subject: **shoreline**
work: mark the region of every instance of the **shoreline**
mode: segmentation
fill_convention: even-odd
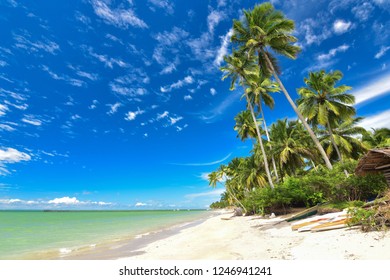
[[[175,234],[151,242],[124,258],[117,258],[121,260],[261,260],[390,260],[390,232],[372,232],[364,233],[355,227],[314,233],[308,232],[297,232],[291,230],[291,223],[286,222],[280,217],[269,219],[254,216],[230,218],[233,213],[227,213],[214,217],[212,217],[197,225],[183,229]]]

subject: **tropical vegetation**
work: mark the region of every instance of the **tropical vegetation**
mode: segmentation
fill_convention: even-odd
[[[234,47],[231,54],[224,57],[225,65],[220,68],[224,74],[223,79],[230,78],[230,89],[234,90],[238,84],[241,88],[248,108],[236,115],[234,129],[241,140],[252,139],[253,147],[248,157],[233,158],[227,165],[222,165],[216,170],[209,174],[210,185],[215,188],[219,182],[226,190],[219,201],[212,204],[211,208],[222,208],[230,206],[241,207],[247,214],[287,212],[290,207],[302,207],[315,205],[326,201],[336,203],[347,202],[360,205],[359,201],[366,201],[384,194],[388,187],[382,174],[358,177],[354,173],[359,158],[372,148],[390,146],[390,129],[384,128],[368,131],[359,125],[363,118],[356,115],[354,96],[349,93],[351,87],[340,83],[343,77],[342,72],[337,70],[329,72],[323,70],[308,73],[308,77],[304,79],[302,88],[296,89],[299,97],[295,102],[285,88],[280,78],[282,74],[278,65],[277,54],[294,60],[301,49],[296,45],[297,39],[294,35],[294,22],[286,17],[269,3],[265,3],[256,6],[251,10],[245,11],[242,20],[233,20],[233,34],[231,38]],[[273,108],[278,106],[272,95],[281,90],[297,115],[297,120],[279,119],[267,127],[263,107]]]

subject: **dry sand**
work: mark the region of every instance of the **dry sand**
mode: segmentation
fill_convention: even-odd
[[[210,218],[200,225],[185,229],[174,235],[153,242],[137,250],[132,257],[124,258],[124,260],[136,259],[141,260],[253,260],[261,259],[267,260],[295,260],[322,260],[326,259],[333,260],[358,259],[368,260],[390,260],[390,232],[384,233],[373,232],[364,233],[357,229],[349,228],[316,233],[306,232],[299,233],[291,230],[291,224],[286,222],[281,218],[266,219],[252,216],[246,217],[235,217],[228,220],[224,219],[231,217],[233,213],[226,213],[219,216]]]

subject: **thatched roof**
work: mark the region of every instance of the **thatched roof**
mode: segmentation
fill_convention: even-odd
[[[383,172],[390,186],[390,146],[385,148],[375,149],[370,150],[366,155],[361,158],[354,172],[358,175],[363,175],[367,173],[377,172]]]

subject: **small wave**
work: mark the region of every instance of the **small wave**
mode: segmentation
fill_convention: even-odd
[[[60,248],[59,250],[60,254],[68,254],[72,252],[72,250],[67,248]]]
[[[139,239],[145,236],[150,235],[150,232],[146,232],[148,233],[139,234],[134,237],[135,239]]]

